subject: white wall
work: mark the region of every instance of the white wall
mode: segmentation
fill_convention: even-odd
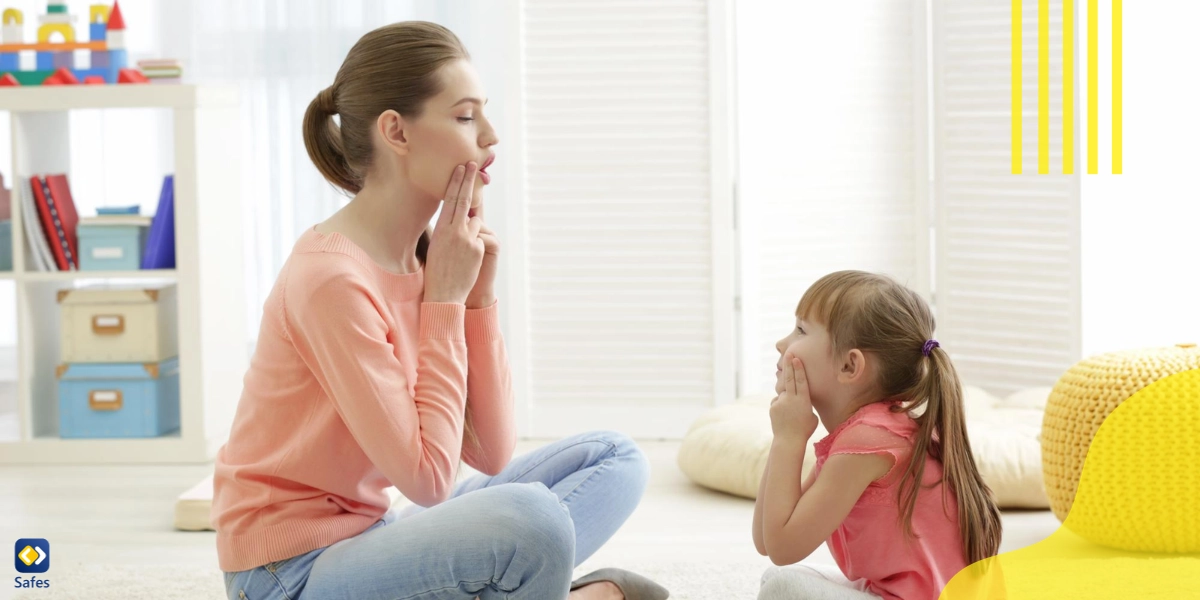
[[[777,340],[792,330],[796,305],[809,286],[822,276],[842,268],[886,272],[921,293],[928,294],[928,236],[921,209],[927,210],[925,140],[925,3],[913,0],[879,0],[848,2],[805,0],[798,2],[741,2],[736,5],[737,137],[740,314],[740,393],[749,394],[773,390]]]
[[[1200,4],[1176,2],[1165,12],[1162,3],[1124,3],[1123,84],[1123,175],[1111,175],[1111,91],[1110,0],[1101,0],[1099,11],[1099,175],[1082,176],[1082,286],[1083,348],[1085,356],[1121,349],[1200,341],[1200,194],[1196,175],[1200,161],[1200,147],[1195,143],[1200,130],[1200,111],[1196,111],[1197,84],[1193,73],[1200,51],[1195,42],[1194,24],[1200,21]],[[1086,169],[1086,71],[1080,63],[1080,162]],[[1080,2],[1080,14],[1079,57],[1086,57],[1086,3]]]

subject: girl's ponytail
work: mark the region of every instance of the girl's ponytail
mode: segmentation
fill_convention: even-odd
[[[319,92],[309,105],[303,118],[303,136],[306,149],[310,158],[319,171],[329,182],[351,194],[361,191],[361,182],[348,163],[343,147],[341,130],[333,120],[333,116],[338,113],[332,85]]]
[[[946,497],[945,492],[953,490],[958,502],[958,514],[964,551],[969,564],[997,555],[1000,543],[1001,533],[1000,513],[990,490],[979,473],[968,439],[960,381],[948,355],[938,347],[936,341],[930,339],[922,349],[926,365],[914,398],[925,398],[925,411],[917,419],[920,428],[901,491],[901,511],[906,531],[911,533],[911,521],[924,471],[926,450],[941,461],[943,468],[943,507]]]

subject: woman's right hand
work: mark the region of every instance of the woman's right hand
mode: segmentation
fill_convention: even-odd
[[[485,245],[479,234],[483,223],[479,217],[468,217],[478,165],[471,161],[465,168],[461,165],[455,168],[446,192],[440,214],[432,234],[427,254],[425,301],[463,304],[474,286],[483,260]]]

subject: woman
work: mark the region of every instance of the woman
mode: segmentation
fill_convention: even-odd
[[[667,598],[667,590],[627,570],[603,569],[571,583],[571,572],[614,534],[640,501],[649,475],[646,459],[628,437],[608,431],[577,435],[511,461],[515,440],[510,374],[493,291],[499,245],[483,219],[482,188],[489,183],[496,135],[483,111],[486,100],[463,45],[448,29],[429,23],[404,21],[369,32],[350,50],[332,85],[312,100],[303,122],[308,155],[327,180],[354,196],[345,208],[300,236],[265,305],[259,339],[229,440],[217,455],[213,511],[219,559],[230,598],[491,598],[532,599]],[[389,513],[385,488],[392,484],[416,504],[406,511]],[[455,484],[460,460],[483,473]],[[440,204],[442,210],[431,234],[426,228]]]

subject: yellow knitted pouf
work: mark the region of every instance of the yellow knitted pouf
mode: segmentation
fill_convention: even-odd
[[[1054,513],[1068,528],[1094,543],[1125,550],[1157,552],[1200,552],[1200,415],[1200,348],[1188,343],[1174,347],[1117,352],[1088,358],[1071,367],[1054,386],[1046,405],[1042,434],[1043,469],[1047,496]]]

